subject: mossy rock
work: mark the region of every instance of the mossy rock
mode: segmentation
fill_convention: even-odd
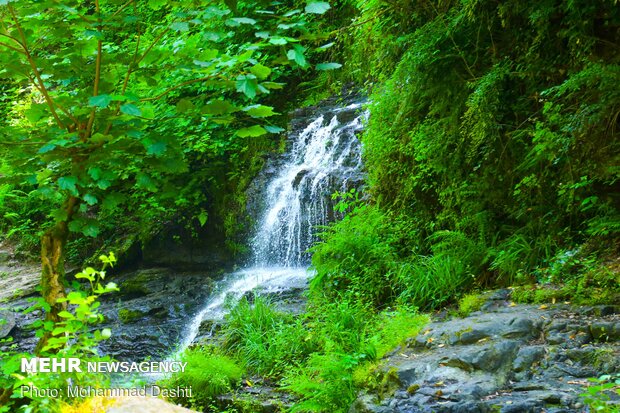
[[[125,309],[119,309],[118,314],[119,320],[123,323],[130,323],[139,319],[143,318],[146,314],[145,312],[139,310]]]
[[[125,296],[134,297],[140,297],[148,295],[151,292],[146,285],[150,278],[149,274],[143,273],[135,276],[125,281],[121,284],[120,289],[121,293]]]

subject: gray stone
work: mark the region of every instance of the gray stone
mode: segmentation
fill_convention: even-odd
[[[518,352],[516,357],[513,362],[513,370],[516,372],[521,372],[526,370],[530,368],[533,364],[541,359],[545,353],[544,347],[540,346],[528,346],[520,348]]]
[[[15,314],[13,312],[4,310],[0,310],[0,339],[7,337],[15,326],[16,322]]]

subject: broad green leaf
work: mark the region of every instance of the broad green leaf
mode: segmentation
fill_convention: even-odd
[[[251,106],[245,107],[243,110],[249,114],[251,116],[256,118],[260,118],[272,116],[277,113],[273,112],[273,108],[269,106],[259,105],[253,105]]]
[[[56,148],[56,145],[52,143],[48,143],[40,148],[38,152],[40,154],[44,154],[53,150]]]
[[[185,32],[189,30],[189,24],[186,22],[176,22],[170,25],[171,29],[172,29],[178,32]]]
[[[288,41],[283,37],[274,37],[269,40],[269,43],[276,45],[284,45],[288,43]]]
[[[77,178],[72,176],[68,176],[70,177],[62,177],[58,179],[57,183],[60,189],[66,190],[72,194],[73,195],[77,195],[78,193],[76,185],[77,183]]]
[[[248,97],[252,99],[256,96],[257,92],[258,86],[257,80],[255,75],[242,75],[237,78],[236,85],[237,91],[243,93]]]
[[[261,64],[256,64],[250,69],[251,73],[255,75],[258,79],[263,80],[267,78],[271,73],[271,69]]]
[[[244,128],[237,130],[236,134],[240,137],[255,137],[263,135],[267,133],[267,132],[262,126],[258,125],[254,125],[254,126]]]
[[[306,5],[305,10],[306,13],[320,14],[324,14],[325,12],[331,8],[331,6],[326,2],[311,2]]]
[[[224,100],[216,100],[210,102],[202,107],[200,111],[204,114],[215,115],[219,115],[236,112],[238,108],[228,101]]]
[[[75,317],[75,316],[67,311],[62,311],[58,313],[58,316],[64,318],[70,319],[74,319]]]
[[[286,129],[284,129],[280,127],[269,125],[264,126],[264,128],[270,133],[279,133],[284,131]]]
[[[191,100],[187,99],[184,98],[179,100],[176,105],[176,109],[178,113],[185,113],[190,110],[194,108],[194,106]]]
[[[338,63],[331,62],[329,63],[321,63],[316,65],[316,69],[319,70],[333,70],[342,67],[342,65]]]
[[[93,206],[93,205],[97,204],[98,200],[95,196],[89,193],[83,196],[83,200],[89,205]]]
[[[141,111],[137,106],[127,103],[129,104],[123,104],[120,108],[121,112],[122,112],[128,115],[135,116],[141,116]]]
[[[104,108],[108,106],[111,102],[112,100],[111,96],[110,96],[106,94],[100,94],[102,95],[94,96],[89,98],[89,106]]]
[[[254,25],[258,22],[257,21],[251,18],[243,17],[239,17],[235,18],[229,19],[237,23],[242,24],[247,24]]]
[[[82,233],[87,236],[89,236],[95,238],[99,234],[100,230],[99,226],[98,225],[95,221],[89,221],[82,229]]]
[[[165,152],[167,148],[167,144],[164,142],[159,141],[149,144],[147,147],[147,154],[151,155],[160,156]]]
[[[298,65],[304,68],[308,67],[308,64],[305,58],[304,53],[306,49],[303,47],[299,45],[294,45],[293,48],[288,51],[287,54],[288,59],[291,60],[295,61]]]

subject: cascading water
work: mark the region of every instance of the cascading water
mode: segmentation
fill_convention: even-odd
[[[218,320],[224,317],[226,300],[238,299],[248,292],[257,288],[266,293],[281,291],[305,286],[308,278],[309,255],[307,250],[316,239],[315,228],[319,225],[325,225],[334,215],[332,193],[358,186],[362,179],[361,168],[361,146],[355,135],[362,127],[361,103],[354,103],[343,107],[323,107],[310,116],[299,116],[293,120],[293,130],[289,136],[289,149],[266,170],[262,179],[264,188],[258,192],[262,206],[259,211],[256,231],[251,243],[252,254],[251,263],[247,268],[231,274],[219,283],[219,289],[192,321],[179,347],[181,351],[195,340],[199,333],[201,323],[206,319]]]

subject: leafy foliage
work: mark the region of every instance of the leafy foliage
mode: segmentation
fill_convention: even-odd
[[[341,39],[349,57],[343,77],[358,80],[361,72],[368,75],[371,115],[362,139],[372,205],[359,209],[324,233],[323,243],[315,248],[314,264],[318,272],[313,288],[349,293],[375,305],[385,305],[398,300],[426,308],[440,305],[470,287],[544,280],[540,268],[548,268],[558,254],[595,240],[602,244],[617,243],[619,222],[617,190],[619,149],[618,130],[620,96],[618,34],[620,15],[615,2],[584,3],[512,1],[499,3],[479,1],[416,3],[412,2],[356,2],[359,12],[349,34]]]

